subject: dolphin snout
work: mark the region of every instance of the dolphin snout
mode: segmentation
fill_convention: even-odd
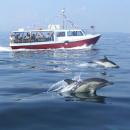
[[[115,68],[119,68],[121,67],[117,65]]]
[[[114,83],[109,81],[107,84],[108,85],[113,85]]]

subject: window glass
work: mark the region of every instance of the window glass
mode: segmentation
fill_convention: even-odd
[[[39,32],[35,31],[37,32],[32,32],[31,35],[31,42],[40,42],[45,41],[45,38],[43,33],[41,32]]]
[[[10,38],[12,43],[14,42],[15,43],[22,43],[37,42],[43,42],[54,41],[54,32],[50,31],[32,31],[34,32],[29,33],[31,32],[18,32],[12,33]]]
[[[21,42],[25,43],[30,42],[31,38],[30,40],[30,32],[24,32],[22,36],[22,41]]]
[[[56,35],[58,37],[65,37],[65,32],[57,32]]]
[[[37,32],[32,32],[31,35],[31,42],[43,42],[54,41],[54,32],[50,31],[35,31]]]
[[[80,31],[68,31],[67,34],[67,36],[83,36],[83,33]]]
[[[16,32],[12,34],[12,38],[14,41],[14,43],[22,43],[23,39],[23,32]]]
[[[72,31],[68,31],[67,34],[67,36],[73,36],[73,32]]]
[[[77,36],[83,36],[83,33],[81,31],[77,31]]]

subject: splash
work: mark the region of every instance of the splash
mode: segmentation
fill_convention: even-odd
[[[74,76],[74,78],[72,80],[80,82],[81,80],[82,82],[81,78],[81,74]]]
[[[54,66],[53,71],[62,72],[69,72],[71,70],[69,68],[65,67],[55,67]]]
[[[76,75],[78,76],[74,76],[74,78],[72,80],[76,81],[75,82],[69,85],[68,84],[68,83],[63,80],[60,81],[54,84],[49,88],[48,92],[55,92],[64,93],[69,92],[74,88],[76,87],[78,82],[82,81],[80,75]]]
[[[93,47],[93,45],[88,45],[90,46],[84,45],[82,46],[70,48],[66,48],[66,50],[80,50],[84,49],[87,50],[91,50]]]
[[[48,90],[48,92],[52,92],[50,91],[55,92],[60,91],[62,89],[68,86],[68,84],[63,80],[60,81],[52,85]]]
[[[17,52],[22,51],[47,51],[45,50],[50,51],[54,50],[52,51],[63,50],[80,50],[84,49],[87,50],[91,50],[93,47],[93,45],[89,45],[89,46],[84,45],[82,46],[70,48],[64,48],[50,49],[51,48],[45,49],[17,49],[12,51],[16,52],[19,51]]]
[[[0,46],[0,52],[8,52],[12,51],[10,47],[4,47]]]
[[[90,68],[88,67],[93,67],[93,68],[97,67],[97,64],[95,63],[82,63],[77,66],[83,68],[85,67]]]

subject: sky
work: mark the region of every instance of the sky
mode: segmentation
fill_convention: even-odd
[[[93,25],[96,27],[96,31],[99,32],[123,32],[130,33],[130,0],[1,0],[0,9],[0,32],[3,31],[10,31],[15,30],[18,28],[28,28],[36,26],[41,26],[45,27],[49,24],[55,24],[60,22],[59,16],[58,14],[62,8],[65,8],[68,18],[72,20],[75,24],[83,28],[87,28]]]

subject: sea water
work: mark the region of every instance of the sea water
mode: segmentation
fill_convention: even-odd
[[[62,50],[42,50],[28,51],[24,50],[20,51],[12,51],[9,47],[8,33],[0,33],[0,130],[130,130],[130,34],[122,33],[103,33],[101,38],[97,44],[94,48],[90,50],[84,48],[80,48],[68,50],[60,49]],[[48,92],[49,88],[61,81],[68,78],[73,79],[78,76],[80,79],[84,79],[96,77],[105,79],[113,82],[114,84],[101,89],[97,91],[97,95],[93,96],[89,96],[86,94],[77,94],[72,96],[64,95],[58,93]],[[89,62],[99,59],[104,57],[105,55],[120,66],[120,69],[103,68],[93,64],[89,64]]]

